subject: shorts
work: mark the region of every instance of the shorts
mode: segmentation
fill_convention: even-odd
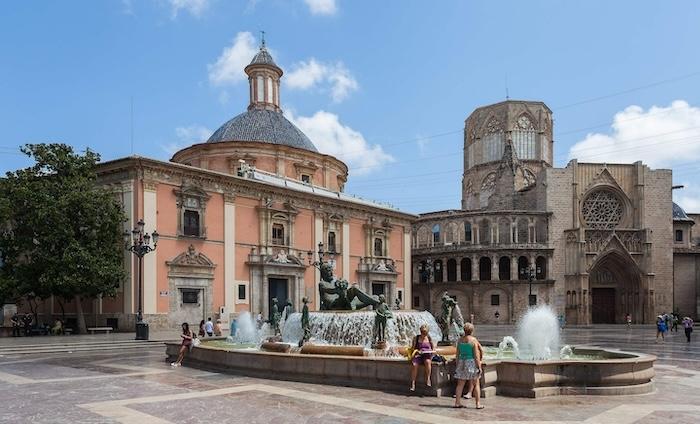
[[[472,380],[476,379],[480,377],[481,371],[477,366],[474,359],[463,360],[459,359],[458,358],[455,371],[454,378],[460,380]]]

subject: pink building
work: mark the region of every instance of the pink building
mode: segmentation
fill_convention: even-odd
[[[263,45],[245,70],[249,77],[250,103],[248,110],[225,123],[204,143],[196,144],[177,152],[169,162],[140,157],[129,157],[102,163],[99,169],[101,182],[114,190],[123,203],[128,220],[123,227],[130,231],[139,219],[144,219],[147,233],[157,229],[160,239],[156,250],[144,257],[143,312],[152,329],[174,328],[184,321],[193,323],[210,316],[228,322],[231,316],[246,311],[267,317],[272,297],[277,297],[282,305],[289,298],[296,311],[301,308],[303,296],[309,298],[312,310],[319,307],[318,271],[309,265],[308,252],[316,252],[321,242],[335,265],[335,274],[373,294],[384,293],[391,304],[411,298],[411,222],[415,217],[382,204],[353,197],[343,192],[349,169],[341,160],[318,152],[313,143],[283,115],[279,106],[281,71]],[[111,325],[132,331],[134,316],[138,309],[138,277],[137,262],[131,253],[124,252],[129,276],[116,298],[107,298],[85,305],[89,325],[95,319],[97,325]],[[46,314],[58,313],[54,306],[51,311],[39,311]]]

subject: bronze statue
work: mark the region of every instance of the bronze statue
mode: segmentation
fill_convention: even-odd
[[[310,336],[310,326],[309,315],[308,300],[305,296],[302,300],[303,304],[302,310],[301,323],[303,334],[302,340],[299,341],[299,347],[303,346],[303,344],[309,340]]]
[[[386,304],[384,295],[380,293],[379,298],[379,304],[375,308],[376,313],[374,327],[375,339],[378,344],[386,341],[386,328],[387,320],[393,318],[393,315],[388,305]]]
[[[334,276],[331,264],[326,262],[320,265],[321,279],[319,283],[319,289],[321,301],[320,306],[320,310],[352,310],[361,309],[371,305],[376,307],[379,303],[376,299],[365,293],[355,285],[350,286],[346,279],[338,279]]]
[[[448,292],[444,292],[441,299],[442,301],[441,311],[441,315],[438,321],[442,332],[442,336],[441,343],[449,343],[449,331],[451,326],[454,321],[454,310],[456,303],[453,298],[449,296]]]
[[[270,312],[268,321],[274,332],[274,335],[280,335],[280,330],[279,326],[281,317],[278,306],[278,302],[277,298],[272,298],[272,304]]]

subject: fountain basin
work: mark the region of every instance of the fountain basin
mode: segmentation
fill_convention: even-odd
[[[594,348],[577,347],[573,349],[575,355],[590,355],[605,358],[594,360],[561,360],[531,361],[504,359],[484,360],[484,374],[481,381],[482,393],[487,397],[496,394],[507,396],[533,398],[557,395],[624,395],[646,393],[653,391],[653,384],[655,356]],[[270,352],[255,350],[228,349],[209,345],[205,342],[191,351],[184,361],[185,365],[261,378],[346,386],[391,392],[408,393],[410,367],[406,359],[375,356],[359,356]],[[433,364],[432,387],[425,386],[421,369],[416,390],[420,394],[431,396],[452,396],[455,384],[452,378],[456,362],[449,358],[446,364]],[[180,343],[166,343],[166,353],[170,362],[176,358]]]
[[[328,345],[320,345],[309,343],[307,343],[302,346],[301,351],[302,354],[311,355],[321,355],[344,356],[351,356],[355,357],[360,356],[366,356],[366,352],[363,346],[350,346]]]

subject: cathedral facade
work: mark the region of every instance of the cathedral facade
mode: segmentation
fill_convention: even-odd
[[[654,170],[639,162],[631,164],[581,163],[574,159],[563,168],[553,167],[553,123],[551,110],[542,102],[510,100],[476,109],[466,120],[464,132],[464,169],[462,183],[462,209],[423,213],[413,226],[413,307],[438,311],[442,293],[446,292],[457,300],[463,313],[481,323],[513,323],[531,305],[549,303],[569,324],[621,323],[628,312],[636,323],[652,323],[658,313],[673,311],[674,265],[672,203],[672,175],[670,170]]]

